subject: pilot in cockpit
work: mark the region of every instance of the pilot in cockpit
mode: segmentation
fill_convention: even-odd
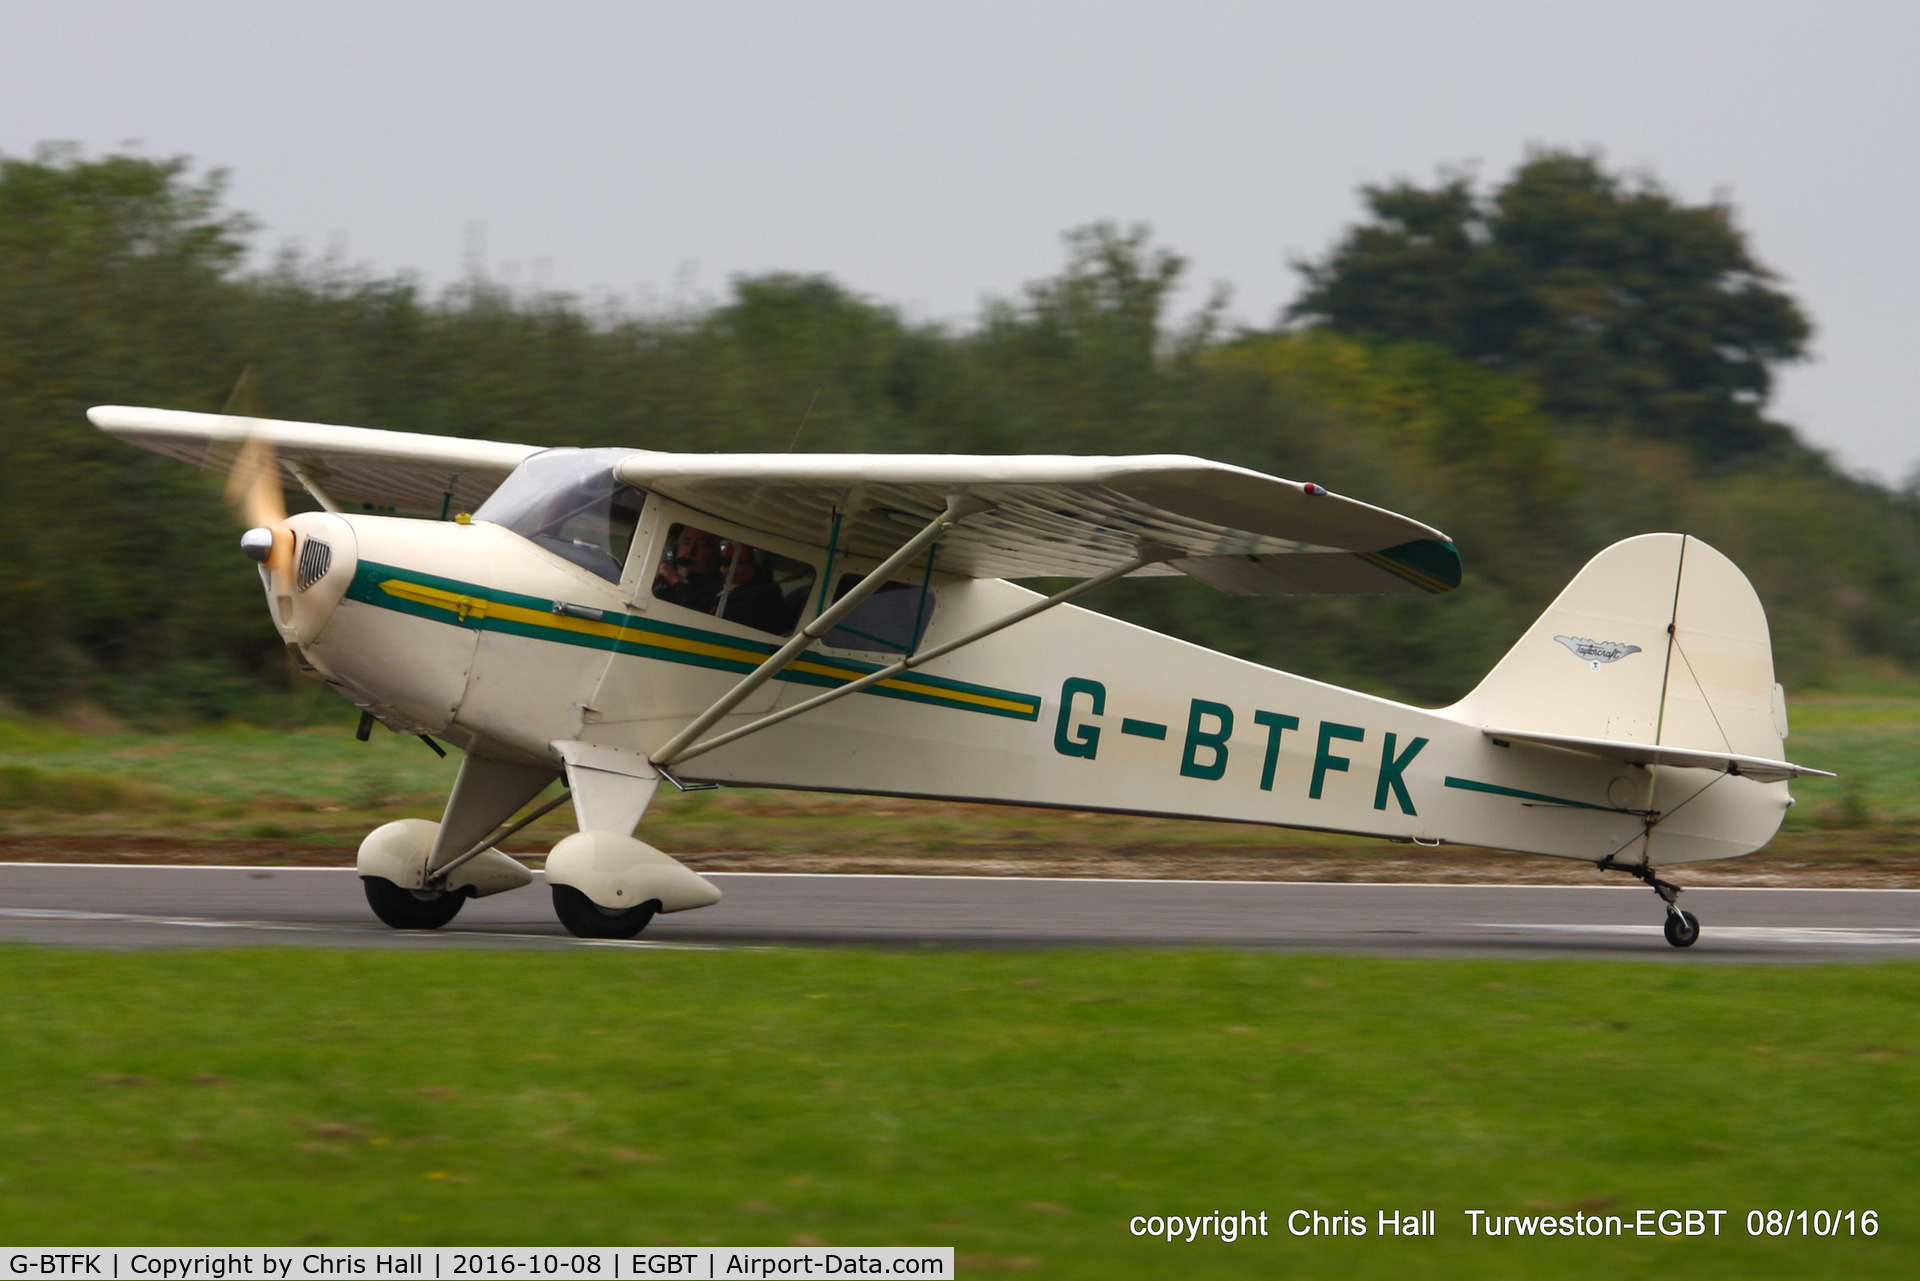
[[[679,529],[672,554],[660,564],[653,589],[656,598],[707,614],[714,613],[724,586],[724,578],[720,571],[720,539],[712,533],[690,526],[683,526]]]

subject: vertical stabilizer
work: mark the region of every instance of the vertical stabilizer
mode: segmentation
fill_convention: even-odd
[[[1725,556],[1691,535],[1655,534],[1624,540],[1593,558],[1477,688],[1446,714],[1480,728],[1735,754],[1777,762],[1786,730],[1784,696],[1774,682],[1769,633],[1762,605],[1745,575]],[[1611,803],[1648,816],[1644,837],[1612,854],[1620,861],[1664,865],[1747,853],[1770,840],[1791,800],[1786,783],[1731,777],[1714,769],[1670,765],[1623,766],[1606,790]]]
[[[1472,693],[1452,710],[1455,715],[1477,725],[1643,743],[1655,742],[1666,677],[1669,637],[1688,539],[1684,535],[1654,534],[1631,538],[1607,548],[1588,563]]]
[[[1623,540],[1594,557],[1475,690],[1449,711],[1476,725],[1572,736],[1730,752],[1765,758],[1779,757],[1784,729],[1774,682],[1769,633],[1762,605],[1747,578],[1728,558],[1695,537],[1676,534],[1651,534]]]

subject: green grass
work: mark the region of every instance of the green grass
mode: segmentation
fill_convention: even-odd
[[[1829,693],[1790,700],[1791,734],[1785,746],[1788,759],[1838,773],[1839,779],[1801,779],[1793,790],[1800,803],[1789,814],[1786,827],[1790,835],[1812,828],[1920,828],[1920,718],[1920,690],[1910,681],[1858,685]]]
[[[89,839],[134,838],[213,845],[269,842],[295,863],[319,853],[345,858],[369,829],[399,816],[438,817],[459,758],[439,759],[416,740],[377,729],[365,745],[354,740],[351,717],[304,729],[276,729],[234,724],[166,734],[75,732],[46,721],[0,716],[0,836],[73,838],[76,849]],[[663,790],[645,820],[646,839],[675,853],[860,854],[885,858],[937,855],[1329,854],[1405,856],[1404,848],[1353,838],[1230,824],[742,789],[681,795]],[[1796,805],[1771,849],[1775,855],[1857,864],[1910,860],[1920,835],[1920,682],[1854,682],[1836,690],[1792,698],[1788,758],[1842,775],[1795,782]],[[540,854],[569,829],[564,809],[514,841],[514,854]]]
[[[458,753],[443,761],[416,739],[378,729],[366,744],[356,741],[350,721],[318,728],[288,730],[234,723],[166,734],[72,732],[42,722],[0,721],[0,761],[57,770],[105,770],[127,781],[161,787],[182,801],[204,805],[347,806],[370,808],[443,796],[457,767]]]
[[[217,844],[269,840],[285,846],[292,861],[316,851],[350,854],[369,829],[397,817],[438,818],[458,767],[457,751],[443,762],[415,739],[376,729],[367,744],[355,740],[350,723],[294,730],[231,724],[165,734],[72,732],[44,722],[0,719],[0,834],[64,837],[149,837]],[[648,811],[646,838],[676,852],[838,853],[855,848],[871,856],[994,853],[1012,850],[1265,851],[1280,845],[1310,849],[1352,847],[1354,838],[1226,824],[811,793],[731,788],[683,795],[664,788]],[[564,808],[508,846],[516,854],[541,854],[572,828]],[[33,771],[36,777],[13,794],[6,790],[6,769]],[[101,777],[121,781],[127,804],[99,793]],[[44,795],[65,782],[85,803]]]
[[[1920,1240],[1920,965],[1803,967],[1396,961],[1206,952],[585,951],[556,954],[264,951],[99,953],[0,948],[0,1242],[42,1243],[952,1243],[974,1274],[1033,1265],[1044,1276],[1597,1276],[1909,1275]],[[1439,1210],[1435,1241],[1266,1239],[1173,1246],[1131,1237],[1130,1215],[1246,1208],[1279,1219],[1295,1208]],[[1732,1210],[1720,1240],[1474,1240],[1464,1235],[1464,1207],[1528,1214],[1582,1206],[1603,1213],[1690,1206]],[[1873,1240],[1748,1239],[1746,1209],[1877,1209],[1885,1226]]]

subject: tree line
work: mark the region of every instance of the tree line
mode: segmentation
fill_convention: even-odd
[[[90,701],[139,724],[249,714],[290,680],[217,480],[100,435],[82,416],[100,402],[219,411],[245,369],[261,415],[530,442],[698,450],[787,449],[805,412],[801,451],[1194,453],[1326,486],[1414,516],[1453,535],[1467,565],[1462,589],[1441,598],[1230,598],[1184,580],[1122,581],[1091,599],[1092,606],[1253,660],[1403,698],[1440,703],[1466,691],[1587,557],[1617,538],[1657,529],[1698,533],[1744,566],[1767,603],[1783,680],[1805,686],[1866,666],[1920,667],[1920,522],[1914,497],[1847,476],[1764,412],[1774,371],[1804,351],[1810,324],[1721,206],[1688,207],[1650,181],[1612,174],[1592,155],[1540,151],[1490,193],[1460,175],[1366,190],[1366,216],[1320,260],[1301,263],[1301,299],[1269,329],[1228,326],[1220,300],[1177,323],[1169,305],[1187,264],[1141,229],[1096,225],[1068,233],[1063,269],[959,326],[918,322],[823,275],[741,277],[711,306],[650,313],[504,289],[477,277],[433,294],[406,276],[379,277],[287,254],[262,270],[245,267],[251,222],[225,205],[220,174],[196,174],[189,162],[47,149],[0,161],[0,601],[0,696],[32,710]]]

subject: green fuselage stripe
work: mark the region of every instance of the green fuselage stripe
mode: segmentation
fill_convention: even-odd
[[[1515,789],[1497,785],[1449,776],[1445,780],[1445,787],[1498,795],[1559,806],[1597,810],[1612,813],[1632,813],[1632,811]]]
[[[739,673],[752,671],[778,647],[741,637],[673,624],[608,610],[595,620],[554,613],[552,600],[499,591],[409,570],[363,561],[346,593],[346,599],[444,624],[638,656],[654,660]],[[1032,721],[1038,719],[1042,700],[1037,696],[917,673],[904,673],[867,688],[861,693]],[[807,650],[776,676],[777,681],[836,688],[880,669],[882,665]]]

